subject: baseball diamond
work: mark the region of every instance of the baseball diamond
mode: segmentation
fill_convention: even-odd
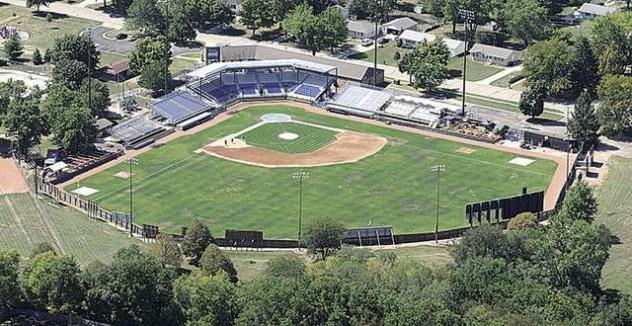
[[[429,169],[436,164],[443,164],[447,167],[441,177],[440,230],[467,226],[463,209],[466,203],[518,194],[524,186],[531,190],[547,190],[558,163],[540,158],[531,158],[534,162],[526,166],[510,164],[517,154],[466,144],[471,150],[463,152],[463,143],[424,136],[373,124],[311,112],[291,104],[249,105],[248,109],[233,112],[229,118],[199,132],[178,138],[138,156],[139,162],[134,171],[134,214],[136,223],[158,224],[164,231],[177,232],[195,218],[203,220],[218,235],[229,229],[263,231],[266,238],[295,238],[297,233],[298,185],[291,175],[297,168],[270,168],[237,162],[205,153],[211,143],[229,147],[228,141],[234,138],[243,142],[237,149],[251,148],[284,155],[312,154],[334,145],[337,137],[347,133],[384,141],[375,151],[352,163],[309,167],[310,178],[303,185],[303,222],[330,215],[349,227],[392,225],[395,234],[434,231],[436,192],[436,174]],[[126,211],[128,206],[128,180],[117,178],[116,174],[127,169],[126,164],[119,164],[82,180],[80,185],[99,191],[87,197],[114,211]],[[292,121],[262,123],[261,117],[270,113],[290,115]],[[300,136],[292,141],[278,138],[282,133],[292,133]],[[65,190],[72,191],[77,185],[69,184]]]

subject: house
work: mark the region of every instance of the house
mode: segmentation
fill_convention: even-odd
[[[520,60],[520,52],[514,50],[498,47],[477,43],[471,48],[469,52],[472,59],[476,61],[486,62],[498,65],[508,66],[512,65],[516,63]]]
[[[107,78],[113,81],[122,81],[126,80],[130,77],[129,74],[129,62],[126,58],[113,63],[106,68],[105,73]]]
[[[579,19],[592,19],[600,17],[604,17],[608,15],[617,11],[617,8],[610,7],[596,4],[589,3],[584,3],[573,15]]]
[[[334,5],[333,7],[338,9],[340,12],[343,18],[346,20],[349,18],[349,10],[346,8],[340,5]]]
[[[347,23],[348,32],[348,36],[352,38],[359,39],[371,38],[375,37],[375,24],[369,21],[365,20],[361,20],[353,21],[349,20]]]
[[[381,30],[384,35],[389,34],[398,35],[407,30],[416,30],[417,22],[407,17],[402,17],[404,18],[399,18],[391,21],[387,23],[381,25]]]
[[[430,42],[434,41],[437,37],[436,35],[414,31],[408,30],[404,30],[399,38],[402,42],[402,47],[417,48],[425,41]],[[458,40],[447,38],[442,38],[444,43],[450,52],[451,57],[457,56],[461,54],[465,51],[465,42]]]

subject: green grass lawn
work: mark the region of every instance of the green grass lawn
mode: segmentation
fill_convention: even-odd
[[[466,68],[467,69],[466,78],[467,81],[478,81],[484,79],[504,70],[506,68],[485,63],[474,61],[468,58]],[[447,66],[454,78],[455,77],[462,78],[463,66],[463,56],[455,57],[450,59]]]
[[[596,22],[595,20],[583,20],[579,26],[571,26],[563,27],[562,30],[570,32],[575,38],[579,36],[584,36],[589,38],[593,35],[592,34],[593,29]]]
[[[283,123],[267,123],[260,126],[247,132],[243,135],[247,143],[251,145],[288,153],[308,153],[317,150],[334,141],[337,133],[335,131],[292,122],[287,122]],[[280,138],[279,135],[284,132],[296,134],[299,138],[292,140],[285,140]]]
[[[116,251],[121,248],[139,242],[130,238],[124,233],[104,223],[91,220],[83,213],[66,207],[55,208],[40,200],[36,199],[29,194],[0,195],[0,244],[0,248],[15,248],[22,256],[27,257],[37,243],[48,242],[61,249],[64,253],[74,256],[82,264],[86,264],[94,260],[109,262]]]
[[[332,216],[348,227],[392,225],[396,234],[434,230],[436,175],[429,170],[434,164],[444,164],[448,167],[441,180],[442,190],[440,216],[440,230],[465,226],[464,207],[465,203],[517,194],[525,186],[533,191],[546,189],[557,164],[553,162],[539,159],[527,168],[507,163],[517,155],[477,147],[472,155],[456,152],[464,144],[430,138],[390,129],[306,112],[300,109],[283,106],[262,105],[235,113],[229,120],[191,136],[183,137],[139,156],[140,164],[135,168],[134,211],[136,223],[158,224],[166,231],[180,232],[180,227],[189,224],[195,218],[200,218],[208,224],[215,234],[223,234],[225,229],[263,230],[266,238],[295,238],[298,203],[298,183],[292,178],[293,168],[261,168],[225,160],[194,151],[223,136],[240,131],[256,123],[264,113],[285,113],[300,121],[347,130],[377,134],[388,139],[389,143],[379,152],[357,163],[309,168],[310,177],[303,185],[303,223],[324,216]],[[127,165],[121,164],[81,181],[81,185],[96,189],[100,192],[89,197],[109,209],[117,211],[128,211],[127,180],[116,178],[113,174],[127,169]],[[73,190],[76,185],[69,185],[66,190]]]
[[[391,66],[397,67],[398,62],[394,57],[396,52],[399,52],[402,58],[406,53],[413,51],[412,49],[402,48],[398,48],[396,45],[396,41],[392,40],[390,42],[384,45],[384,47],[378,47],[378,64],[383,64]],[[370,62],[374,62],[375,54],[373,46],[371,49],[365,52],[357,53],[349,58],[355,59],[362,60]]]
[[[54,44],[54,40],[66,34],[78,34],[83,30],[90,26],[95,26],[100,24],[99,22],[52,13],[53,21],[49,23],[45,20],[46,13],[44,12],[39,16],[29,9],[11,5],[2,5],[0,8],[0,25],[7,25],[17,27],[19,31],[23,31],[29,33],[29,38],[23,41],[25,51],[24,58],[30,59],[33,51],[38,47],[43,55],[46,48],[52,48]]]
[[[608,162],[608,174],[604,183],[597,192],[599,207],[598,217],[594,223],[604,223],[620,240],[621,244],[614,245],[610,251],[610,256],[602,272],[602,282],[605,287],[618,289],[632,295],[632,280],[630,276],[632,272],[632,218],[632,186],[630,182],[630,175],[632,175],[632,159],[620,157],[611,157]]]
[[[492,86],[507,88],[510,88],[510,80],[515,77],[523,75],[521,74],[523,73],[517,71],[503,77],[492,82],[491,85]]]

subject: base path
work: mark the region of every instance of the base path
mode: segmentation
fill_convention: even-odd
[[[29,191],[28,185],[27,184],[21,173],[13,160],[9,158],[0,158],[0,195],[16,193],[25,193]]]
[[[318,150],[308,153],[286,153],[259,147],[241,146],[236,147],[211,145],[204,147],[203,151],[211,155],[229,160],[247,164],[271,168],[282,167],[305,167],[322,166],[356,162],[380,151],[387,142],[385,138],[369,134],[346,131],[337,134],[335,141]]]

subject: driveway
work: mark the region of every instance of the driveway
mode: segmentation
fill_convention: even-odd
[[[103,52],[107,52],[126,56],[134,49],[135,42],[128,39],[120,40],[108,37],[105,34],[114,30],[115,29],[102,26],[98,26],[93,29],[92,37],[97,47],[97,49]],[[174,57],[185,53],[197,52],[201,50],[203,46],[197,45],[193,45],[189,46],[172,46],[172,53]]]

